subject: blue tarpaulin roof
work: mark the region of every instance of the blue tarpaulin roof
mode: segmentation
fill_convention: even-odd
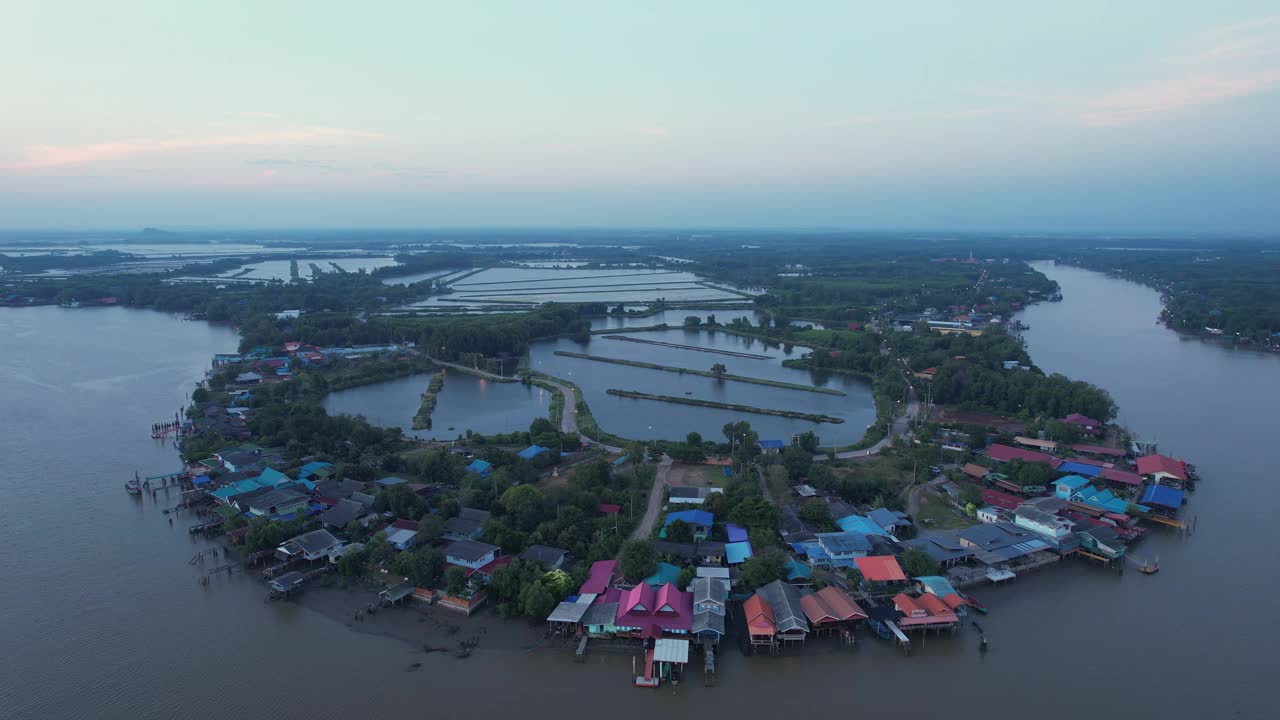
[[[616,468],[622,466],[627,461],[628,457],[627,455],[623,455],[616,459],[612,462],[612,466]]]
[[[489,462],[479,459],[475,459],[466,467],[466,471],[482,475],[486,474],[492,466]]]
[[[782,440],[759,440],[759,446],[763,449],[780,449],[784,447],[784,444]]]
[[[1096,466],[1080,463],[1067,461],[1060,464],[1056,470],[1071,473],[1090,478],[1095,477],[1101,474],[1102,468]]]
[[[210,478],[205,475],[199,475],[193,478],[192,483],[196,485],[205,484],[210,483]]]
[[[748,540],[748,534],[746,529],[732,523],[726,523],[725,528],[729,542],[743,542]]]
[[[1162,485],[1153,485],[1148,487],[1142,498],[1141,502],[1168,508],[1180,508],[1184,500],[1184,493],[1182,490]]]
[[[667,515],[664,523],[664,527],[669,525],[676,520],[681,520],[690,525],[705,527],[711,526],[714,522],[714,515],[709,512],[701,510],[683,510],[685,511],[672,512]]]
[[[734,477],[734,472],[732,468],[728,466],[724,466],[722,469],[723,477],[730,478]]]
[[[725,544],[726,560],[729,565],[739,564],[752,557],[752,549],[749,542],[733,542]]]
[[[516,454],[519,457],[526,460],[530,460],[534,457],[548,450],[549,449],[538,445],[532,445]]]

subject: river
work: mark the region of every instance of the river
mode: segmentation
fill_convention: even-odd
[[[238,713],[275,718],[336,718],[420,714],[454,718],[518,712],[537,718],[558,717],[582,705],[630,719],[665,714],[753,717],[798,712],[1008,717],[1273,717],[1274,701],[1268,689],[1280,623],[1270,609],[1279,588],[1274,561],[1280,540],[1280,495],[1273,490],[1273,411],[1280,403],[1280,358],[1183,339],[1154,323],[1160,303],[1152,290],[1094,273],[1050,266],[1043,270],[1062,285],[1063,302],[1033,306],[1022,315],[1032,358],[1044,367],[1110,388],[1128,425],[1198,465],[1204,478],[1188,509],[1199,521],[1191,539],[1154,531],[1139,552],[1161,557],[1159,575],[1115,574],[1075,562],[1026,575],[1007,587],[976,590],[992,613],[983,619],[993,650],[981,657],[973,632],[930,638],[908,659],[865,633],[853,653],[812,642],[803,656],[747,658],[728,648],[718,688],[707,689],[695,682],[651,692],[628,687],[630,657],[594,653],[584,665],[573,664],[569,652],[512,650],[529,631],[486,614],[475,619],[493,634],[517,637],[482,648],[468,661],[421,653],[391,637],[353,632],[327,614],[296,604],[263,604],[263,586],[240,576],[200,587],[188,558],[210,545],[185,533],[186,517],[169,526],[158,502],[127,497],[120,485],[136,469],[159,472],[174,467],[173,451],[149,440],[146,428],[173,412],[214,354],[237,344],[229,331],[164,315],[119,309],[25,309],[0,312],[0,491],[0,541],[5,560],[0,595],[0,715],[6,718],[224,718]],[[423,626],[408,612],[386,614],[387,629],[413,636]]]

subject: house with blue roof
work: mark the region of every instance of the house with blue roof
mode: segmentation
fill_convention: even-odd
[[[691,526],[695,540],[705,540],[709,534],[714,521],[714,514],[701,510],[684,510],[668,513],[664,522],[663,530],[659,536],[665,537],[666,528],[678,519]]]
[[[910,526],[912,524],[909,516],[905,513],[888,509],[882,507],[871,510],[868,514],[868,518],[874,522],[884,530],[884,532],[891,534],[899,528]]]
[[[836,520],[836,524],[845,532],[857,533],[863,535],[887,535],[890,533],[869,517],[857,515],[850,515]]]
[[[404,479],[392,476],[388,476],[376,481],[376,484],[381,487],[386,488],[406,483]]]
[[[764,454],[773,455],[779,454],[785,446],[784,442],[781,440],[769,439],[767,440],[760,440],[758,445]]]
[[[548,448],[537,445],[532,445],[517,453],[517,456],[524,460],[531,460],[535,457],[549,450]]]
[[[1079,490],[1084,487],[1090,485],[1091,481],[1087,478],[1077,475],[1068,475],[1054,481],[1055,496],[1065,500],[1071,500],[1073,495]]]
[[[832,567],[843,568],[853,567],[855,558],[867,556],[872,551],[872,546],[863,533],[844,531],[843,532],[819,533],[815,535],[816,541],[822,550],[822,563]]]
[[[252,481],[263,487],[275,487],[292,481],[288,476],[281,472],[271,468],[267,468],[257,477]]]
[[[664,562],[657,563],[657,570],[650,576],[644,580],[644,583],[656,587],[661,587],[669,583],[675,584],[681,572],[681,568],[670,563]]]
[[[753,556],[752,548],[750,543],[745,541],[739,542],[731,542],[725,544],[726,561],[728,565],[736,565],[744,562]]]
[[[1106,512],[1121,514],[1126,514],[1129,510],[1130,503],[1122,498],[1117,497],[1108,490],[1095,488],[1089,479],[1076,475],[1069,475],[1054,481],[1055,496],[1062,499],[1082,504]],[[1135,506],[1142,512],[1147,512],[1150,508],[1140,505]]]
[[[1175,511],[1182,507],[1185,497],[1183,490],[1163,485],[1155,484],[1148,487],[1141,499],[1142,504]]]
[[[744,542],[748,540],[748,533],[746,529],[738,525],[731,523],[726,523],[725,528],[727,536],[729,542]]]
[[[475,459],[465,468],[466,472],[473,473],[478,475],[483,478],[487,478],[492,470],[492,464],[486,461],[479,459]]]
[[[1102,473],[1102,468],[1083,463],[1067,461],[1062,463],[1056,468],[1058,471],[1071,473],[1090,478],[1096,477]]]
[[[316,481],[327,479],[336,475],[337,469],[335,465],[329,462],[317,461],[311,461],[302,466],[299,472],[299,478],[305,480],[309,479]]]
[[[808,584],[811,580],[812,574],[811,568],[807,565],[794,558],[789,558],[786,564],[787,580],[793,584],[800,585]]]

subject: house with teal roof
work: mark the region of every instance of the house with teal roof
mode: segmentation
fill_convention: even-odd
[[[311,461],[302,466],[299,472],[299,478],[305,480],[320,481],[335,476],[338,469],[334,464],[320,461]]]
[[[655,587],[660,587],[668,583],[675,584],[681,572],[681,568],[670,563],[662,562],[657,564],[657,570],[650,576],[644,580],[644,583]]]

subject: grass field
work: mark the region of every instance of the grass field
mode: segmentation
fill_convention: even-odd
[[[952,508],[943,501],[923,493],[919,510],[915,518],[916,522],[923,528],[941,530],[963,529],[977,524],[975,520]]]

